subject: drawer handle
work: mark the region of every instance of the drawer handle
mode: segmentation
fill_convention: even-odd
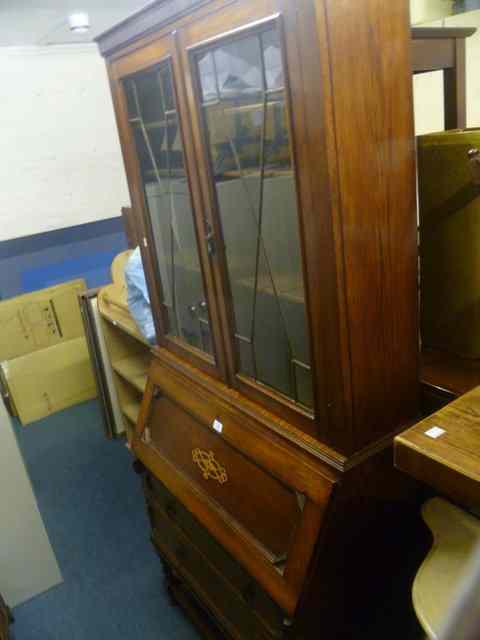
[[[215,459],[215,454],[211,451],[207,451],[197,448],[192,451],[192,457],[195,464],[197,464],[202,472],[203,477],[207,480],[211,478],[222,484],[226,483],[228,480],[226,469]]]

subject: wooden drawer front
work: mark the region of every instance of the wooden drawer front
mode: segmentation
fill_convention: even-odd
[[[256,616],[252,614],[249,604],[245,600],[223,577],[208,561],[198,549],[190,541],[177,526],[172,523],[160,510],[154,510],[151,516],[153,520],[153,527],[152,540],[159,551],[165,558],[189,584],[195,593],[213,614],[220,624],[232,637],[241,640],[254,640],[265,637],[261,623]]]
[[[161,397],[154,400],[148,423],[150,444],[175,467],[187,476],[234,519],[256,541],[272,562],[282,559],[288,554],[301,514],[296,494],[232,447],[211,429],[204,426],[167,398]]]
[[[153,528],[158,528],[157,516],[166,517],[182,530],[182,531],[208,560],[221,574],[242,596],[246,602],[268,628],[272,635],[276,635],[280,633],[283,627],[283,621],[286,616],[271,598],[235,560],[208,532],[192,514],[157,480],[153,476],[148,476],[146,482],[145,493]]]

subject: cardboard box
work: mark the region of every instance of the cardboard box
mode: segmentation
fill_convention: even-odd
[[[8,360],[83,336],[84,332],[77,296],[81,292],[87,288],[84,279],[79,279],[0,302],[0,361]]]
[[[1,364],[2,372],[7,383],[10,394],[21,422],[25,425],[73,405],[96,397],[96,387],[85,337],[79,337],[8,361]]]

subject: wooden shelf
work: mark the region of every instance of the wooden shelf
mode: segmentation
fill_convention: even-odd
[[[132,252],[124,252],[115,259],[112,265],[112,275],[115,283],[102,288],[97,299],[101,316],[103,333],[113,376],[113,381],[118,402],[118,412],[124,415],[123,423],[130,441],[132,427],[136,424],[140,409],[141,399],[146,388],[148,371],[151,359],[151,346],[139,331],[134,320],[129,311],[127,300],[127,290],[124,274],[125,265]]]
[[[118,282],[107,286],[102,289],[98,297],[98,304],[100,313],[105,320],[115,327],[144,344],[150,347],[148,342],[139,331],[130,313],[127,301],[127,288],[124,279],[124,269],[131,252],[122,252],[115,260],[112,266],[112,273],[115,266],[115,277],[122,279]]]
[[[195,250],[185,249],[176,251],[174,256],[175,260],[175,264],[177,268],[181,268],[192,273],[200,274],[201,270],[198,255]],[[171,269],[171,263],[170,259],[160,258],[159,261],[164,269]]]
[[[220,174],[222,176],[226,178],[240,178],[242,177],[246,179],[249,178],[259,178],[261,174],[258,169],[247,169],[241,172],[237,170],[228,170]],[[293,170],[286,168],[284,169],[266,168],[264,172],[264,178],[284,177],[293,176]]]
[[[225,115],[229,114],[233,114],[248,113],[261,110],[263,111],[264,106],[264,102],[259,102],[255,103],[249,103],[244,105],[234,106],[223,106],[222,109]],[[280,106],[284,107],[285,104],[283,98],[275,100],[266,102],[267,109],[270,109],[275,106]],[[278,88],[277,93],[283,92],[284,88],[283,87],[279,89]],[[217,106],[216,104],[212,106]]]
[[[184,169],[172,169],[169,171],[165,169],[158,170],[158,172],[152,169],[145,171],[145,175],[149,177],[154,179],[153,182],[156,183],[157,174],[162,178],[169,178],[177,180],[181,180],[188,181]]]
[[[136,425],[138,418],[140,410],[140,403],[135,403],[131,402],[121,407],[122,412],[129,421],[134,425]]]
[[[113,369],[127,382],[134,386],[136,390],[143,394],[146,388],[148,371],[150,360],[149,354],[143,354],[139,353],[122,359],[112,363]]]
[[[274,283],[277,295],[285,300],[301,304],[305,303],[304,292],[298,278],[293,277],[289,275],[279,275],[274,277]],[[275,294],[270,276],[263,275],[258,278],[257,289],[259,293],[267,294],[272,296]],[[255,278],[245,278],[236,281],[236,284],[251,288],[255,287]]]
[[[170,113],[172,114],[168,117],[172,119],[159,120],[147,122],[143,121],[144,128],[148,131],[158,129],[163,129],[177,124],[177,119],[178,119],[176,114]],[[142,123],[141,119],[137,117],[129,118],[130,125],[141,127]]]
[[[101,314],[103,318],[113,326],[137,340],[150,348],[148,341],[141,335],[134,324],[133,320],[131,321],[131,325],[126,322],[122,319],[118,319],[112,315],[106,313],[102,310]]]
[[[428,350],[424,349],[422,353],[421,360],[421,383],[449,393],[455,396],[459,396],[471,390],[480,384],[480,361],[463,358],[453,354],[437,350]]]

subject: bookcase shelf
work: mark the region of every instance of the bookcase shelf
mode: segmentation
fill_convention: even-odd
[[[128,308],[123,272],[125,264],[131,252],[126,252],[117,256],[112,265],[112,273],[114,277],[114,283],[102,289],[99,296],[99,306],[106,346],[113,373],[113,379],[128,440],[130,440],[138,418],[143,395],[147,382],[148,371],[151,359],[150,346],[138,330]]]
[[[114,371],[126,381],[136,388],[139,392],[143,394],[146,388],[149,360],[148,353],[146,354],[139,353],[132,356],[127,357],[112,363]]]
[[[131,402],[133,403],[126,404],[121,408],[125,416],[130,422],[133,427],[134,427],[138,419],[140,408],[140,403],[135,403]]]

